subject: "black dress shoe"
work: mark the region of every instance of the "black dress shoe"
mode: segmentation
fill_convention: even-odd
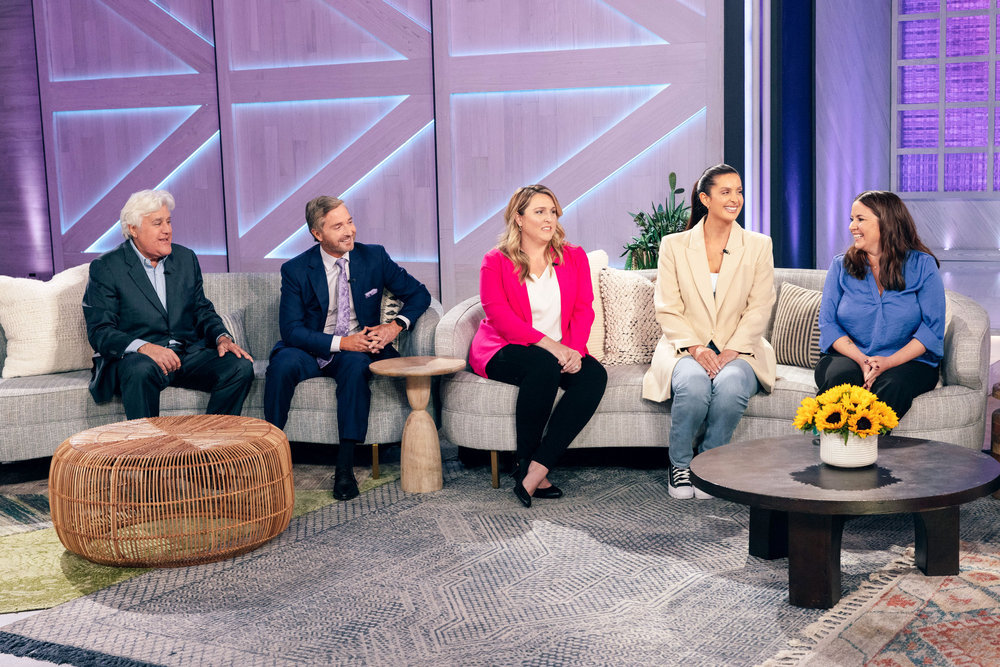
[[[530,508],[532,498],[523,485],[521,481],[516,481],[513,487],[513,491],[518,500],[526,507]]]
[[[564,492],[555,485],[551,485],[548,487],[542,488],[538,487],[533,495],[533,498],[540,499],[554,499],[562,497]]]
[[[530,464],[530,459],[519,459],[515,464],[513,469],[511,475],[517,482],[522,482]]]
[[[342,472],[338,470],[335,474],[334,481],[333,495],[335,499],[343,501],[349,500],[358,496],[359,492],[358,486],[352,472]]]

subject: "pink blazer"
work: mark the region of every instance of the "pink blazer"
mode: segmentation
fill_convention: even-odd
[[[508,344],[531,345],[542,339],[544,334],[532,327],[531,309],[526,285],[520,282],[515,265],[498,250],[494,249],[485,254],[480,271],[480,297],[486,316],[481,322],[471,345],[469,361],[475,373],[486,377],[485,367],[496,352]],[[562,343],[584,355],[588,354],[586,345],[594,319],[592,286],[588,259],[582,248],[566,244],[564,248],[563,261],[554,267],[560,290],[562,334]]]

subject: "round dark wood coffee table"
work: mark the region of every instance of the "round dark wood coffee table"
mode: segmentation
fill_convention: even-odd
[[[833,468],[819,461],[819,449],[806,434],[728,444],[697,455],[691,465],[693,485],[713,495],[750,506],[749,554],[766,559],[789,557],[789,600],[792,605],[810,608],[830,608],[841,596],[840,550],[844,519],[857,515],[913,513],[915,528],[915,563],[928,576],[957,575],[959,568],[959,506],[1000,489],[1000,463],[986,454],[952,444],[912,438],[880,436],[878,460],[874,466],[852,469]]]

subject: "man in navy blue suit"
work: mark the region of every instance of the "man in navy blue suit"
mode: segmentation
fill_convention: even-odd
[[[318,244],[283,264],[279,316],[281,339],[273,348],[266,374],[264,403],[265,419],[280,428],[284,428],[297,383],[319,376],[334,378],[336,387],[339,445],[333,496],[343,501],[359,495],[353,472],[353,446],[365,442],[370,404],[370,364],[375,360],[400,356],[391,345],[401,331],[409,328],[430,305],[430,292],[390,258],[382,246],[357,243],[355,224],[345,204],[335,197],[319,196],[306,204],[306,223]],[[382,291],[386,288],[405,304],[394,321],[380,324]]]
[[[97,404],[109,401],[114,394],[121,395],[127,419],[158,416],[160,391],[171,385],[211,392],[207,413],[239,415],[254,378],[252,359],[237,343],[205,295],[201,270],[194,251],[172,243],[173,196],[165,190],[144,190],[131,195],[121,212],[120,224],[126,241],[91,263],[83,307],[89,341],[96,352],[90,390]]]

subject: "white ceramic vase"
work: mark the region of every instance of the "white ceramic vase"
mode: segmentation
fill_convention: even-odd
[[[844,436],[838,433],[831,433],[821,432],[820,437],[820,459],[825,463],[832,466],[851,468],[868,466],[876,462],[878,454],[877,442],[879,437],[875,435],[862,438],[853,433],[848,433],[846,445],[844,440]]]

